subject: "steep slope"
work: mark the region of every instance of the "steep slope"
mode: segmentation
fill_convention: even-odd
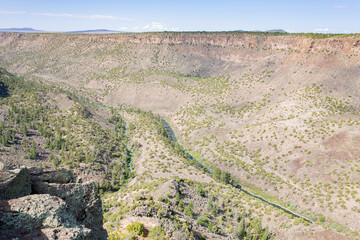
[[[360,176],[358,144],[360,135],[359,130],[360,37],[356,35],[314,35],[227,33],[164,33],[103,35],[49,34],[26,34],[2,33],[0,37],[0,59],[3,66],[32,80],[47,82],[72,90],[77,94],[116,107],[134,107],[158,113],[170,123],[180,141],[192,155],[204,160],[212,171],[217,168],[227,171],[249,190],[319,222],[324,228],[359,238],[359,204]],[[140,134],[132,139],[145,147],[135,163],[138,174],[146,174],[149,167],[141,167],[140,163],[146,164],[156,144],[151,144]],[[279,233],[283,238],[304,230],[293,226],[279,227]],[[138,118],[135,113],[127,113],[120,109],[121,115],[133,120]],[[174,176],[173,166],[168,176]],[[190,178],[187,172],[180,178]],[[148,174],[156,174],[151,170]]]
[[[102,226],[102,206],[94,183],[81,183],[85,180],[93,180],[100,188],[105,211],[104,224],[108,231],[111,239],[118,239],[125,234],[120,226],[124,224],[130,225],[133,220],[144,222],[149,236],[160,234],[165,238],[179,239],[190,238],[201,239],[203,233],[210,234],[216,238],[227,238],[235,234],[235,230],[229,226],[238,224],[242,219],[241,229],[237,234],[249,236],[261,236],[266,240],[272,236],[268,227],[262,225],[261,211],[250,215],[252,204],[262,204],[255,199],[243,198],[248,200],[237,203],[239,210],[232,210],[228,213],[218,204],[224,200],[213,195],[224,187],[220,184],[203,185],[203,183],[213,183],[211,177],[205,174],[183,151],[180,146],[172,143],[159,117],[151,113],[131,108],[112,109],[80,98],[71,93],[51,85],[45,86],[22,78],[1,69],[0,78],[3,93],[0,99],[0,143],[0,197],[6,200],[1,203],[0,216],[2,239],[22,238],[77,239],[106,239]],[[30,180],[28,171],[22,170],[13,177],[8,173],[25,166],[29,168],[33,176]],[[213,209],[211,214],[203,215],[201,211],[208,198],[212,200],[207,204],[209,210]],[[174,199],[171,205],[168,198],[172,195]],[[56,169],[68,169],[57,174]],[[130,122],[125,122],[119,113]],[[72,171],[77,176],[73,179]]]

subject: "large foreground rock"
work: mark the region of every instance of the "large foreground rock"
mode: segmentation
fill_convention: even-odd
[[[49,228],[38,230],[31,232],[24,232],[12,230],[0,230],[0,240],[12,240],[16,239],[27,240],[79,240],[84,240],[89,239],[89,234],[91,231],[90,229],[82,228],[76,227],[78,228]]]
[[[6,201],[6,200],[0,201],[0,209],[3,211],[0,214],[0,228],[5,229],[26,230],[33,231],[37,229],[46,228],[71,227],[76,226],[76,220],[73,215],[68,212],[66,204],[62,199],[46,194],[42,194],[40,195],[36,194]]]
[[[59,197],[65,201],[70,213],[75,216],[78,223],[92,230],[90,237],[94,239],[102,239],[106,238],[106,231],[102,227],[103,222],[102,207],[101,200],[99,195],[98,190],[94,182],[80,183],[74,183],[64,184],[41,182],[35,182],[33,185],[33,189],[34,193],[41,194],[49,194],[53,196]]]
[[[10,200],[0,200],[0,239],[14,239],[18,238],[25,239],[87,239],[91,231],[91,230],[78,226],[75,218],[68,210],[65,202],[60,198],[46,194],[36,194]]]
[[[41,232],[46,238],[43,239],[56,239],[67,240],[69,239],[74,240],[87,239],[91,238],[89,236],[91,232],[91,230],[86,228],[82,228],[76,227],[78,228],[67,228],[47,229],[42,229]]]
[[[102,225],[103,217],[101,200],[96,186],[94,182],[80,183],[70,183],[75,181],[71,171],[48,172],[34,171],[30,172],[26,169],[11,171],[0,171],[0,239],[90,239],[98,240],[107,239],[107,234]]]

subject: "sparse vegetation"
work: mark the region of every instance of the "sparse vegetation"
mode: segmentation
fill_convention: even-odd
[[[359,239],[359,223],[352,221],[359,214],[360,184],[358,177],[360,166],[358,150],[359,124],[358,88],[353,79],[359,72],[359,57],[355,46],[358,35],[325,34],[243,33],[226,32],[210,33],[166,33],[91,36],[74,34],[72,45],[67,42],[68,36],[57,34],[33,34],[11,39],[8,34],[3,34],[0,55],[3,65],[14,71],[23,73],[25,78],[16,76],[1,69],[0,94],[0,153],[7,161],[48,170],[69,168],[88,179],[97,180],[104,202],[104,220],[110,239],[135,238],[120,225],[132,216],[143,216],[161,220],[153,230],[144,224],[149,239],[164,239],[171,236],[223,239],[231,237],[254,239],[273,239],[272,228],[282,237],[290,231],[307,234],[309,222],[292,216],[242,192],[242,188],[311,220],[327,231]],[[176,136],[170,136],[164,124],[164,119],[171,126]],[[41,48],[28,44],[42,37]],[[345,38],[351,44],[344,48],[339,47]]]

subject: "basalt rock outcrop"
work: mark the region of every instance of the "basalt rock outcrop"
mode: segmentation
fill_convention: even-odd
[[[82,183],[78,179],[74,179],[73,175],[70,171],[48,172],[40,172],[32,171],[25,168],[13,171],[1,171],[0,190],[0,239],[100,239],[107,239],[107,232],[102,228],[102,209],[101,202],[96,185],[92,182]]]
[[[98,194],[96,185],[92,182],[84,183],[69,183],[67,184],[49,183],[39,181],[34,183],[33,187],[34,193],[41,194],[49,194],[57,197],[64,200],[68,206],[68,210],[76,219],[79,224],[83,225],[88,228],[93,230],[91,235],[92,235],[94,239],[103,239],[95,236],[101,236],[105,235],[102,226],[102,209],[101,200]]]
[[[7,200],[22,197],[30,194],[31,193],[31,189],[30,172],[25,169],[16,169],[16,170],[5,172],[7,171],[1,171],[0,174],[1,183],[0,184],[0,199],[4,199]]]

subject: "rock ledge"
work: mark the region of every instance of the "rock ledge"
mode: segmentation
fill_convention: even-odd
[[[0,170],[0,233],[1,239],[92,239],[96,240],[107,239],[107,234],[102,225],[103,218],[101,200],[96,185],[92,182],[81,183],[75,180],[71,171],[45,172],[36,172],[24,168],[11,171]]]

